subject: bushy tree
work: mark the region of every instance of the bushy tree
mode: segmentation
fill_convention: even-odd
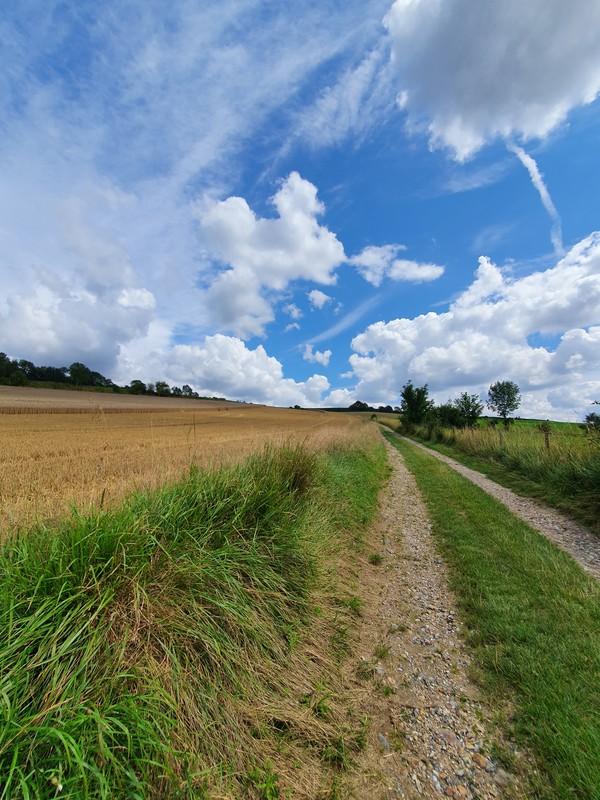
[[[166,396],[170,395],[171,391],[169,386],[167,382],[163,381],[157,381],[155,387],[156,394],[162,396]]]
[[[465,427],[465,419],[456,405],[455,402],[448,402],[438,405],[434,410],[434,419],[433,421],[443,427],[456,427],[460,428]]]
[[[433,403],[429,396],[428,386],[415,387],[410,380],[403,387],[401,393],[401,412],[405,421],[409,424],[419,424],[425,421],[426,416],[433,407]]]
[[[86,365],[80,362],[75,362],[70,365],[69,370],[70,381],[74,384],[80,386],[89,386],[93,385],[93,373]]]
[[[145,383],[138,379],[135,379],[131,381],[127,391],[132,394],[138,395],[146,393],[147,388]]]
[[[508,380],[496,382],[489,387],[487,405],[491,410],[495,412],[503,419],[505,426],[508,426],[508,418],[511,413],[517,410],[520,405],[521,399],[520,389],[517,384]]]
[[[600,413],[592,412],[587,414],[585,418],[585,423],[587,427],[595,431],[600,431]]]
[[[484,407],[480,400],[480,397],[476,394],[470,394],[464,392],[453,401],[454,406],[462,418],[464,427],[475,427]]]

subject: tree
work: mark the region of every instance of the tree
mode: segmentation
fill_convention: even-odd
[[[465,419],[461,412],[454,402],[447,402],[436,407],[431,415],[431,421],[433,424],[437,423],[443,427],[450,427],[463,428],[466,424]]]
[[[80,386],[89,386],[93,385],[93,373],[87,366],[80,362],[74,362],[69,368],[70,381],[74,384]]]
[[[421,387],[415,387],[412,383],[412,381],[408,381],[402,388],[401,397],[401,412],[405,421],[409,424],[419,424],[423,422],[428,413],[433,407],[433,403],[429,397],[429,392],[427,384]]]
[[[508,426],[508,418],[511,413],[517,410],[520,405],[521,399],[520,389],[517,384],[511,381],[506,380],[496,382],[489,387],[487,405],[491,410],[495,412],[503,419],[505,426]]]
[[[484,407],[480,400],[479,396],[475,394],[469,394],[465,391],[454,400],[453,404],[462,417],[464,422],[463,423],[465,427],[474,427],[482,412]]]
[[[192,389],[188,384],[184,384],[182,388],[182,393],[184,397],[192,397],[193,393]]]
[[[130,384],[128,388],[128,392],[136,395],[145,394],[147,388],[145,383],[138,379],[135,379],[130,382]]]
[[[592,412],[587,414],[585,418],[585,423],[589,430],[600,431],[600,413]]]
[[[156,394],[162,396],[166,396],[170,395],[171,391],[169,385],[164,381],[157,381],[155,387]]]

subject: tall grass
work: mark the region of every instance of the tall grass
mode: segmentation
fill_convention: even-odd
[[[297,446],[266,450],[237,467],[204,472],[195,469],[179,484],[135,497],[118,510],[72,518],[53,530],[40,527],[17,536],[0,550],[0,798],[99,798],[206,797],[214,784],[242,787],[255,749],[248,705],[277,684],[276,673],[289,660],[291,648],[312,612],[311,592],[318,583],[324,555],[333,544],[344,548],[344,531],[372,516],[383,467],[381,453],[340,450],[317,456]]]
[[[449,446],[452,450],[501,465],[533,482],[541,485],[550,500],[567,508],[575,506],[584,518],[592,523],[600,518],[600,436],[554,431],[549,435],[549,447],[546,446],[544,434],[534,427],[515,424],[507,429],[501,426],[493,427],[488,426],[471,429],[448,429],[431,426],[419,427],[414,434],[420,439]]]

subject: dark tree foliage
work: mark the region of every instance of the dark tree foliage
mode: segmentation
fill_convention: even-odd
[[[73,362],[69,367],[37,366],[31,361],[24,359],[17,360],[9,358],[6,353],[0,351],[0,384],[22,386],[30,385],[35,386],[36,382],[43,382],[47,384],[63,384],[67,387],[71,385],[83,388],[92,388],[110,390],[114,392],[126,392],[132,394],[159,394],[165,396],[173,396],[199,399],[199,394],[186,384],[182,388],[175,387],[171,390],[166,382],[158,381],[155,385],[151,383],[147,384],[138,379],[132,380],[129,386],[121,387],[100,373],[91,369],[81,362]],[[226,398],[212,398],[224,400]]]
[[[461,412],[457,407],[454,402],[448,402],[437,406],[433,411],[433,420],[443,427],[452,427],[461,428],[466,427],[465,419]]]
[[[490,409],[498,414],[503,420],[505,425],[508,425],[508,418],[511,413],[517,410],[520,404],[521,398],[520,390],[517,384],[508,380],[496,382],[489,387],[487,404]]]
[[[409,424],[419,424],[425,421],[428,413],[433,407],[433,403],[429,396],[428,386],[416,387],[413,385],[412,381],[408,381],[403,387],[401,394],[401,412],[405,421]]]
[[[600,431],[600,413],[592,412],[587,414],[585,418],[585,423],[587,427],[595,431]]]
[[[138,395],[145,394],[147,390],[146,384],[139,379],[135,379],[130,382],[129,387],[127,387],[127,391],[132,394]]]
[[[462,418],[462,426],[467,427],[475,427],[484,407],[477,394],[470,394],[464,392],[452,402],[454,406]]]

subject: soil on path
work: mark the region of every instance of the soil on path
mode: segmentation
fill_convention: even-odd
[[[521,496],[495,482],[478,472],[463,465],[455,460],[411,439],[400,437],[405,441],[421,449],[444,463],[477,485],[490,495],[501,502],[514,514],[569,554],[578,562],[581,567],[596,578],[600,578],[600,538],[572,519],[556,510],[540,504],[532,499]]]
[[[348,681],[356,694],[355,701],[370,721],[367,745],[341,797],[382,799],[399,798],[524,798],[519,782],[490,756],[498,736],[489,711],[469,677],[470,657],[462,640],[454,597],[448,588],[447,569],[437,551],[424,505],[415,481],[397,450],[388,445],[392,475],[382,497],[380,516],[369,546],[384,556],[381,564],[366,568],[361,589],[365,604],[357,655]]]

